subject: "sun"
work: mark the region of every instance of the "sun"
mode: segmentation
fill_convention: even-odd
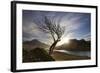
[[[59,46],[65,43],[69,43],[70,38],[68,37],[64,38],[62,38],[61,41],[60,41],[56,44]]]

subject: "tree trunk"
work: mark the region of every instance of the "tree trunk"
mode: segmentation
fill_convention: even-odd
[[[52,54],[54,49],[56,46],[56,44],[60,41],[58,40],[57,40],[50,46],[49,51],[49,55],[51,55]]]

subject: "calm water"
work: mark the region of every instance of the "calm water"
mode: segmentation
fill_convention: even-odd
[[[53,50],[56,51],[61,52],[74,55],[79,56],[86,56],[91,57],[91,55],[90,51],[73,51],[61,50]]]

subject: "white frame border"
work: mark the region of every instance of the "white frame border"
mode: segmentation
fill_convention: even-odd
[[[17,36],[16,40],[17,40],[16,48],[17,62],[16,60],[17,64],[16,62],[17,66],[17,70],[28,69],[34,69],[45,68],[60,67],[65,67],[80,66],[91,65],[95,65],[96,61],[95,63],[96,59],[96,35],[95,37],[96,33],[96,25],[94,25],[96,22],[96,10],[91,8],[74,7],[60,6],[61,7],[57,6],[50,6],[40,5],[36,5],[32,4],[34,5],[22,4],[17,4],[17,8],[16,12],[17,10],[16,14],[17,13],[16,17],[17,15],[17,19],[16,23],[17,27],[16,36]],[[35,64],[31,63],[22,63],[22,30],[21,32],[22,28],[22,9],[27,10],[40,10],[55,11],[61,11],[65,12],[69,11],[67,12],[72,12],[72,11],[74,12],[91,13],[91,33],[92,31],[91,36],[91,48],[92,46],[91,53],[91,60],[83,60],[75,61],[77,60],[73,61],[64,61],[60,62],[62,61],[58,62],[60,61],[54,62],[48,62],[34,63]],[[65,10],[66,9],[68,10]]]

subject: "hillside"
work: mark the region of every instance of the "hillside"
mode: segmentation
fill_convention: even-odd
[[[25,50],[23,50],[23,61],[24,63],[31,62],[39,62],[52,61],[56,61],[42,48],[35,48],[29,51]]]
[[[66,43],[60,46],[58,46],[54,49],[60,50],[64,50],[75,51],[90,51],[91,47],[90,45],[91,45],[90,41],[86,41],[83,39],[81,40],[71,39],[69,43]]]
[[[39,41],[40,40],[34,39],[30,41],[24,41],[23,44],[23,49],[27,50],[31,50],[35,48],[47,48],[49,45],[46,44]]]

